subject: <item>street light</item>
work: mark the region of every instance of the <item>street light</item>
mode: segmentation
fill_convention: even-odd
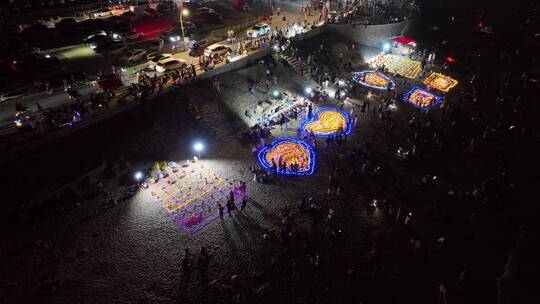
[[[306,95],[310,96],[308,97],[313,97],[313,89],[309,86],[305,88],[305,91]]]
[[[383,45],[383,51],[387,52],[390,51],[391,45],[389,42],[385,42]]]
[[[193,146],[194,151],[197,152],[198,156],[199,160],[200,159],[200,155],[201,153],[204,149],[204,144],[200,142],[196,142]]]
[[[180,14],[180,23],[181,27],[182,37],[183,43],[185,40],[184,28],[183,23],[183,16],[186,16],[186,18],[189,14],[189,10],[185,8],[182,8]]]
[[[135,180],[139,182],[143,177],[143,173],[141,171],[137,171],[134,175]]]

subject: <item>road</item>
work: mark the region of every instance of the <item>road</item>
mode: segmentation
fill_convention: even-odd
[[[99,71],[110,71],[112,68],[112,63],[118,58],[105,57],[96,53],[87,46],[81,44],[56,50],[51,53],[62,59],[65,66],[72,69],[92,75]],[[61,91],[57,91],[51,95],[41,94],[34,95],[24,98],[7,102],[0,105],[0,128],[4,128],[12,125],[12,121],[15,114],[15,103],[19,103],[30,108],[31,112],[37,110],[36,102],[44,108],[57,107],[70,102],[65,92]],[[302,14],[300,9],[301,5],[296,3],[277,1],[276,6],[281,8],[281,12],[286,12],[287,20],[284,21],[281,16],[274,15],[271,24],[273,31],[277,28],[285,28],[288,22],[293,22],[301,19]],[[143,62],[132,66],[122,71],[122,79],[125,85],[133,82],[135,73],[148,68],[148,62]],[[173,57],[185,60],[189,64],[198,65],[198,57],[191,57],[187,51],[174,53]],[[246,39],[246,30],[236,33],[237,38],[236,42],[232,44],[225,40],[216,43],[229,46],[235,51],[238,46],[238,42]],[[82,95],[85,95],[97,91],[97,88],[84,86],[78,89]],[[141,41],[132,43],[133,48],[148,48],[148,41]],[[318,16],[310,16],[306,19],[312,23]]]

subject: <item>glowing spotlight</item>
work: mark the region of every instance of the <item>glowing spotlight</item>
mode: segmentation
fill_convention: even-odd
[[[203,143],[199,142],[195,142],[197,143],[194,143],[193,148],[196,153],[197,151],[198,157],[198,159],[200,159],[200,155],[201,153],[204,149],[205,148]]]
[[[50,54],[46,54],[45,57],[46,58],[48,59],[52,57],[51,56]]]
[[[389,42],[385,42],[383,45],[383,51],[387,52],[390,51],[391,47],[391,44]]]
[[[345,97],[346,96],[346,92],[345,91],[341,91],[340,93],[340,97]]]
[[[305,93],[309,95],[311,95],[313,93],[313,89],[312,88],[308,86],[308,87],[305,88]]]
[[[272,93],[272,96],[276,98],[279,97],[280,93],[278,90],[274,90]]]
[[[143,173],[141,171],[137,171],[134,175],[135,180],[140,181],[141,181],[143,177]]]

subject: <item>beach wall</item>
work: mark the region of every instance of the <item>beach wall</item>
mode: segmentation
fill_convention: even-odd
[[[338,24],[328,24],[324,26],[330,31],[333,31],[354,42],[363,45],[377,48],[381,48],[385,39],[405,35],[408,30],[415,24],[415,20],[409,20],[400,22],[388,24],[374,25],[366,25]]]

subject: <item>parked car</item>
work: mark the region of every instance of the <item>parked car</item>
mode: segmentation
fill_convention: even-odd
[[[9,100],[16,99],[24,96],[27,95],[27,91],[21,88],[16,88],[18,89],[9,90],[1,92],[0,93],[0,102],[5,102]]]
[[[168,2],[163,2],[159,3],[156,7],[157,12],[168,13],[174,10],[175,8],[175,3],[171,1],[166,1]]]
[[[199,8],[203,7],[203,5],[201,3],[193,1],[183,1],[182,6],[183,9],[187,9],[193,11]]]
[[[144,59],[146,54],[146,51],[142,49],[134,49],[126,52],[123,58],[128,64],[129,64],[140,61]]]
[[[49,28],[53,28],[57,22],[58,22],[62,19],[60,17],[54,16],[47,16],[49,17],[44,17],[38,20],[38,22],[48,27]]]
[[[77,22],[74,18],[64,18],[55,24],[55,27],[60,30],[63,31],[75,31]]]
[[[184,32],[186,36],[190,36],[197,31],[197,27],[193,22],[189,21],[185,21],[184,20],[183,25]],[[182,29],[182,24],[179,23],[181,22],[179,22],[172,26],[171,30],[181,31]]]
[[[182,40],[182,36],[184,34],[184,37],[188,37],[192,34],[187,31],[185,29],[183,34],[182,35],[182,31],[179,29],[172,29],[171,31],[165,32],[160,35],[160,38],[168,42],[177,42]]]
[[[247,36],[253,38],[255,38],[267,35],[271,33],[271,29],[269,25],[268,24],[264,24],[260,23],[255,25],[254,26],[247,30]]]
[[[197,22],[201,22],[214,23],[219,24],[223,22],[223,17],[218,13],[211,9],[203,7],[198,9],[193,12],[192,20]]]
[[[194,10],[194,14],[201,14],[213,12],[214,14],[216,11],[210,8],[206,7],[201,7],[199,8],[198,8]]]
[[[90,31],[106,30],[110,29],[111,25],[106,20],[102,19],[89,19],[79,23],[78,26],[82,29],[84,29]]]
[[[102,44],[95,48],[95,53],[100,53],[104,55],[117,55],[121,53],[126,50],[126,46],[124,43],[120,42],[116,42],[112,41],[114,42],[106,43]]]
[[[205,48],[208,46],[208,41],[206,40],[201,40],[194,43],[193,44],[189,49],[189,56],[196,57],[203,55],[204,53]]]
[[[123,33],[122,36],[125,40],[135,40],[142,39],[144,37],[143,34],[135,32],[136,31],[128,31],[130,32]]]
[[[180,59],[171,58],[169,59],[163,60],[157,63],[156,66],[156,71],[162,73],[171,70],[173,70],[187,67],[187,63],[184,60]]]
[[[107,36],[107,32],[103,30],[100,30],[96,31],[91,33],[93,34],[88,35],[86,39],[91,39],[96,36]]]
[[[232,49],[230,47],[223,45],[217,44],[213,44],[205,49],[204,51],[204,55],[212,58],[217,55],[220,56],[227,54],[232,52]]]
[[[95,49],[101,45],[106,44],[112,42],[112,39],[106,34],[104,35],[95,35],[91,37],[84,40],[84,44],[92,49]]]
[[[154,9],[149,7],[144,10],[144,15],[150,17],[154,18],[159,17],[159,13]]]
[[[138,16],[137,15],[136,13],[131,11],[128,11],[121,14],[121,17],[127,20],[132,21],[136,20]]]
[[[172,54],[160,54],[156,56],[155,56],[151,59],[150,59],[148,63],[150,68],[155,69],[158,62],[171,58],[172,58]]]
[[[151,60],[155,58],[155,57],[160,55],[162,54],[158,51],[151,50],[146,53],[146,58],[147,60]]]
[[[102,18],[112,16],[112,12],[108,9],[103,9],[96,11],[92,13],[93,18]]]
[[[73,17],[77,22],[81,22],[89,19],[89,17],[83,12],[76,12],[73,15]]]

